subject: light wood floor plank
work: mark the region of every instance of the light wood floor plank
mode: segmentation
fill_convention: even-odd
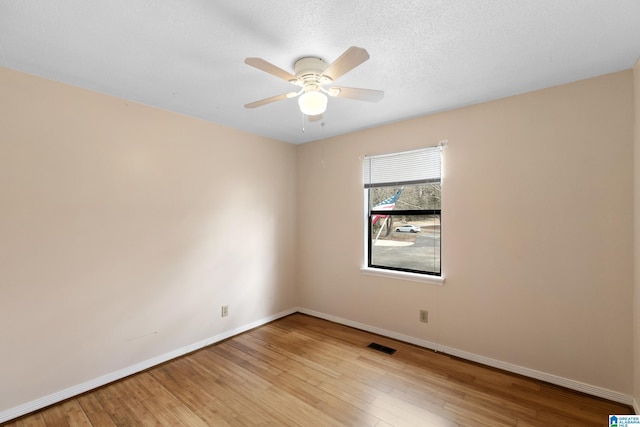
[[[301,314],[294,314],[240,335],[8,423],[5,427],[112,426],[360,426],[375,427],[408,426],[451,427],[457,426],[524,427],[578,426],[582,427],[607,425],[608,414],[632,414],[629,407],[514,374],[487,367],[362,331]],[[371,341],[397,349],[396,354],[390,355],[366,348]]]

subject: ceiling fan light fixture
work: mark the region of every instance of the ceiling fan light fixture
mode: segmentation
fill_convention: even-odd
[[[322,114],[325,112],[327,105],[327,96],[323,93],[319,91],[308,91],[303,94],[298,98],[298,102],[301,112],[306,115],[311,116]]]

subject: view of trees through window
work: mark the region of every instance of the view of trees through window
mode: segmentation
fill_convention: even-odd
[[[399,186],[393,186],[377,187],[371,188],[370,201],[372,208],[380,203],[384,200],[393,196],[401,187],[403,190],[397,202],[395,209],[409,210],[414,209],[440,209],[441,197],[441,186],[439,181],[435,183],[429,183]]]

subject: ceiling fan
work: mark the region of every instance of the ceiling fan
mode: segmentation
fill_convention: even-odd
[[[246,108],[254,108],[278,101],[298,97],[298,102],[301,112],[306,115],[313,121],[320,119],[327,108],[327,96],[346,98],[371,102],[376,102],[382,99],[384,95],[383,91],[378,90],[344,87],[325,87],[357,66],[369,59],[369,55],[366,49],[352,46],[333,62],[328,64],[320,58],[314,57],[304,57],[297,60],[294,66],[295,75],[288,72],[260,58],[246,58],[244,62],[249,65],[266,72],[295,85],[301,88],[298,90],[256,101],[245,105]]]

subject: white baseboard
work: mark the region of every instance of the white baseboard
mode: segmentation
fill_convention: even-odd
[[[265,324],[298,311],[296,308],[292,308],[217,335],[144,361],[128,367],[71,387],[12,408],[0,412],[0,424],[70,398],[142,371],[197,350]]]
[[[636,415],[640,415],[640,406],[635,398],[635,396],[632,400],[632,407]]]
[[[372,326],[303,308],[298,308],[299,313],[306,314],[387,337],[437,351],[471,361],[543,381],[613,401],[632,406],[636,414],[640,413],[637,403],[633,397],[622,393],[551,374],[494,359],[480,355],[445,346],[439,344]]]

